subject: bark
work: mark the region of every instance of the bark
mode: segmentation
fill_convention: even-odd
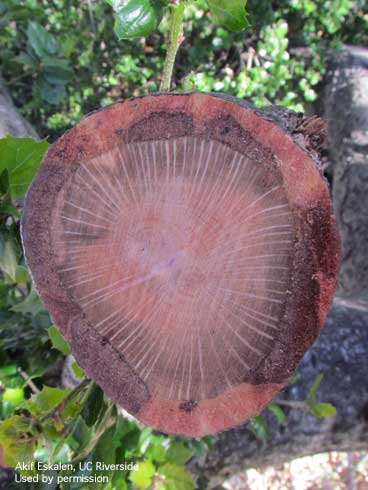
[[[327,319],[326,325],[318,339],[305,356],[297,372],[298,381],[288,387],[279,395],[278,399],[297,400],[304,400],[311,385],[318,374],[323,373],[324,377],[317,394],[316,401],[331,402],[337,407],[337,416],[324,419],[317,419],[311,415],[295,408],[283,408],[288,414],[288,421],[285,427],[277,423],[275,418],[267,409],[263,412],[272,433],[269,442],[258,441],[246,425],[226,432],[217,437],[214,447],[203,460],[196,460],[191,463],[191,470],[197,474],[202,482],[208,481],[211,488],[233,475],[247,468],[281,464],[294,458],[326,451],[336,450],[340,451],[363,450],[368,449],[368,385],[367,381],[368,363],[368,311],[359,306],[336,299]]]
[[[368,195],[367,191],[368,179],[368,50],[361,48],[348,48],[331,56],[330,64],[325,95],[325,116],[328,122],[328,133],[330,144],[331,170],[333,174],[333,202],[341,237],[342,247],[342,260],[339,281],[338,294],[368,303],[368,256],[367,252],[368,234]]]
[[[39,138],[36,132],[33,128],[19,113],[15,107],[9,95],[4,82],[0,76],[0,138],[10,134],[16,136],[30,136],[34,138]]]

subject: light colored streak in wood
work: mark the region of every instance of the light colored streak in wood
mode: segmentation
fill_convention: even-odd
[[[110,224],[114,224],[116,222],[113,220],[108,219],[105,217],[97,214],[80,206],[79,206],[74,203],[70,201],[65,200],[64,203],[64,208],[65,210],[65,205],[74,207],[75,208],[99,220],[105,221],[106,222]],[[110,214],[109,210],[104,209],[104,213]],[[110,216],[114,216],[116,215],[112,215]]]
[[[98,225],[94,223],[81,220],[74,219],[64,215],[61,215],[61,218],[68,221],[76,224],[80,224],[97,228],[102,229],[106,231],[110,231],[112,229],[101,225]]]
[[[128,173],[126,167],[126,161],[125,156],[126,156],[122,151],[122,147],[121,147],[117,149],[117,153],[119,158],[120,165],[122,169],[130,191],[132,199],[137,205],[139,201],[139,198],[136,193],[132,184]]]
[[[252,351],[259,355],[259,356],[263,356],[263,354],[260,350],[253,346],[245,339],[235,330],[233,329],[231,325],[227,320],[225,320],[227,319],[220,314],[218,315],[221,316],[223,321],[225,324],[234,335],[247,347]]]
[[[81,170],[86,172],[86,173],[101,191],[101,193],[100,197],[101,199],[103,193],[105,197],[106,202],[108,202],[112,208],[115,208],[119,213],[120,209],[120,208],[111,197],[106,190],[101,184],[100,182],[95,176],[88,168],[85,164],[81,164],[78,173],[79,180],[83,183],[86,184],[86,180],[81,177],[80,172]],[[100,200],[104,202],[102,199]]]

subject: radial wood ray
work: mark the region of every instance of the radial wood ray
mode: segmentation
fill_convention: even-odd
[[[254,415],[285,382],[322,325],[334,289],[338,257],[338,244],[326,185],[312,161],[287,134],[246,107],[205,94],[151,96],[117,104],[88,117],[56,143],[48,153],[28,195],[22,230],[27,259],[39,291],[59,327],[71,342],[74,354],[82,366],[111,396],[139,418],[161,430],[198,436],[226,429]]]

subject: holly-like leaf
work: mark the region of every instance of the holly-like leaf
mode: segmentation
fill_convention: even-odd
[[[322,417],[320,418],[326,417],[330,417],[336,415],[336,407],[333,405],[329,403],[316,403],[312,405],[311,404],[310,409],[311,413],[316,417]]]
[[[216,22],[225,26],[229,30],[235,32],[243,30],[249,26],[249,22],[247,18],[246,9],[247,0],[208,0],[208,4],[212,14]]]
[[[48,146],[48,142],[45,140],[37,141],[28,137],[23,137],[19,138],[11,136],[0,139],[0,174],[6,169],[8,170],[11,195],[13,199],[23,199],[28,188],[35,174],[43,156]]]
[[[51,387],[45,385],[40,393],[30,396],[32,397],[25,402],[25,407],[32,413],[38,416],[47,412],[55,407],[69,394],[70,390],[69,388],[63,389]]]
[[[155,5],[149,0],[106,0],[112,7],[116,15],[115,26],[114,25],[115,32],[119,39],[130,39],[138,37],[145,37],[150,35],[156,28],[160,19],[160,8],[157,1]]]
[[[69,355],[71,353],[71,349],[68,343],[62,335],[56,326],[52,326],[48,328],[48,335],[52,343],[53,348],[57,349],[59,351],[65,355]]]

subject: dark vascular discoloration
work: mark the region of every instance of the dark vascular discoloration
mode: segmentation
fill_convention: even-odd
[[[251,133],[242,127],[231,115],[211,119],[207,122],[203,133],[206,138],[213,139],[225,144],[235,151],[247,156],[247,159],[251,160],[254,166],[258,167],[265,166],[268,171],[263,173],[263,184],[266,189],[270,183],[282,185],[282,176],[277,166],[273,153],[267,148],[261,145],[252,137]]]
[[[185,411],[183,412],[191,413],[195,409],[198,404],[196,401],[190,400],[189,401],[183,402],[179,404],[179,409]]]
[[[338,250],[326,249],[325,242],[338,243],[338,236],[335,228],[331,227],[330,220],[332,208],[329,202],[319,202],[313,209],[296,211],[297,240],[295,248],[294,264],[290,284],[290,291],[285,309],[284,321],[286,326],[284,330],[285,334],[277,341],[270,356],[264,360],[263,367],[258,368],[256,376],[257,383],[272,382],[284,382],[290,377],[296,368],[305,352],[317,337],[324,320],[320,318],[321,305],[326,299],[321,288],[320,278],[323,277],[325,281],[329,281],[334,284],[339,261]],[[328,305],[324,304],[323,309],[327,312]]]
[[[103,347],[108,344],[109,344],[109,339],[105,337],[102,337],[101,340],[101,346]]]
[[[21,225],[23,244],[25,248],[25,256],[33,278],[44,302],[54,319],[55,323],[64,325],[65,334],[68,336],[69,331],[68,326],[71,318],[78,314],[80,308],[71,302],[65,290],[61,285],[52,249],[50,247],[52,239],[50,225],[52,221],[52,212],[55,207],[56,198],[66,181],[71,177],[72,166],[66,166],[62,161],[50,161],[47,154],[45,160],[27,194]]]
[[[125,129],[122,128],[120,129],[115,130],[115,135],[116,133],[119,137],[123,137],[125,133]]]
[[[103,387],[105,392],[114,400],[121,403],[131,414],[136,414],[147,401],[150,397],[148,389],[142,380],[137,376],[121,354],[116,351],[109,343],[105,343],[85,321],[76,320],[72,326],[72,338],[71,345],[76,358],[85,369],[87,374]]]
[[[125,136],[125,142],[144,141],[162,139],[177,138],[183,136],[190,136],[194,134],[194,130],[193,121],[191,117],[183,112],[156,111],[158,112],[153,112],[148,116],[141,119],[130,127],[129,128]]]
[[[264,108],[255,110],[255,113],[264,119],[280,127],[283,131],[291,136],[295,143],[308,153],[308,154],[318,167],[322,166],[326,155],[327,145],[327,125],[322,119],[316,116],[308,117],[301,113],[294,112],[283,107],[273,106],[268,106]],[[212,94],[215,96],[236,104],[240,105],[244,108],[252,110],[252,106],[245,100],[240,100],[232,96],[225,94]]]

